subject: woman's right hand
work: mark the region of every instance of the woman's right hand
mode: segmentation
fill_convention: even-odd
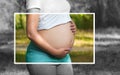
[[[53,53],[54,56],[58,58],[62,58],[66,56],[66,54],[68,54],[70,52],[70,48],[58,48],[60,49],[56,49]]]

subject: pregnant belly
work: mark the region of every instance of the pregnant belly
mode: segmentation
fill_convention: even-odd
[[[74,41],[74,36],[71,30],[70,29],[70,23],[64,23],[66,24],[61,24],[54,27],[46,30],[42,30],[38,31],[41,36],[52,46],[55,48],[66,48],[70,47],[70,49],[73,45]]]

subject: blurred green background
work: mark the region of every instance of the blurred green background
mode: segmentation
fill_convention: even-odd
[[[70,53],[70,55],[73,63],[74,62],[93,62],[93,47],[94,43],[93,45],[94,38],[93,35],[94,37],[93,30],[93,14],[70,14],[70,15],[72,19],[75,23],[77,28],[77,31],[75,35],[75,40],[74,44],[73,49]],[[16,23],[15,21],[16,33],[16,59],[15,57],[16,61],[17,62],[25,62],[25,56],[27,45],[29,44],[30,40],[27,38],[26,33],[26,14],[17,14],[15,15],[15,19]]]

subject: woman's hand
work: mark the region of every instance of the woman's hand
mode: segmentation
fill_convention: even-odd
[[[67,55],[70,51],[70,48],[58,48],[60,49],[56,49],[52,54],[54,56],[58,58],[62,58],[66,56],[66,53]]]
[[[74,22],[72,21],[71,20],[71,25],[70,25],[72,33],[75,35],[76,31],[76,26]]]

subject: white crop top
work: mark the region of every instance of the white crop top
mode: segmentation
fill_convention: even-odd
[[[27,0],[27,4],[26,5],[27,9],[35,8],[39,8],[40,9],[40,13],[69,13],[70,11],[70,6],[67,0]]]
[[[68,2],[65,0],[27,0],[27,9],[30,10],[28,9],[39,8],[40,9],[40,13],[41,13],[39,18],[40,20],[39,21],[38,30],[47,29],[49,29],[57,25],[58,25],[69,22],[70,21],[71,21],[70,15],[69,14],[70,10],[70,6]],[[58,14],[50,14],[51,13],[60,13]],[[48,12],[49,14],[47,14]],[[63,14],[60,14],[61,13]]]
[[[49,29],[57,25],[63,24],[68,22],[71,21],[70,15],[68,14],[40,14],[40,19],[38,27],[38,30],[47,29]]]

